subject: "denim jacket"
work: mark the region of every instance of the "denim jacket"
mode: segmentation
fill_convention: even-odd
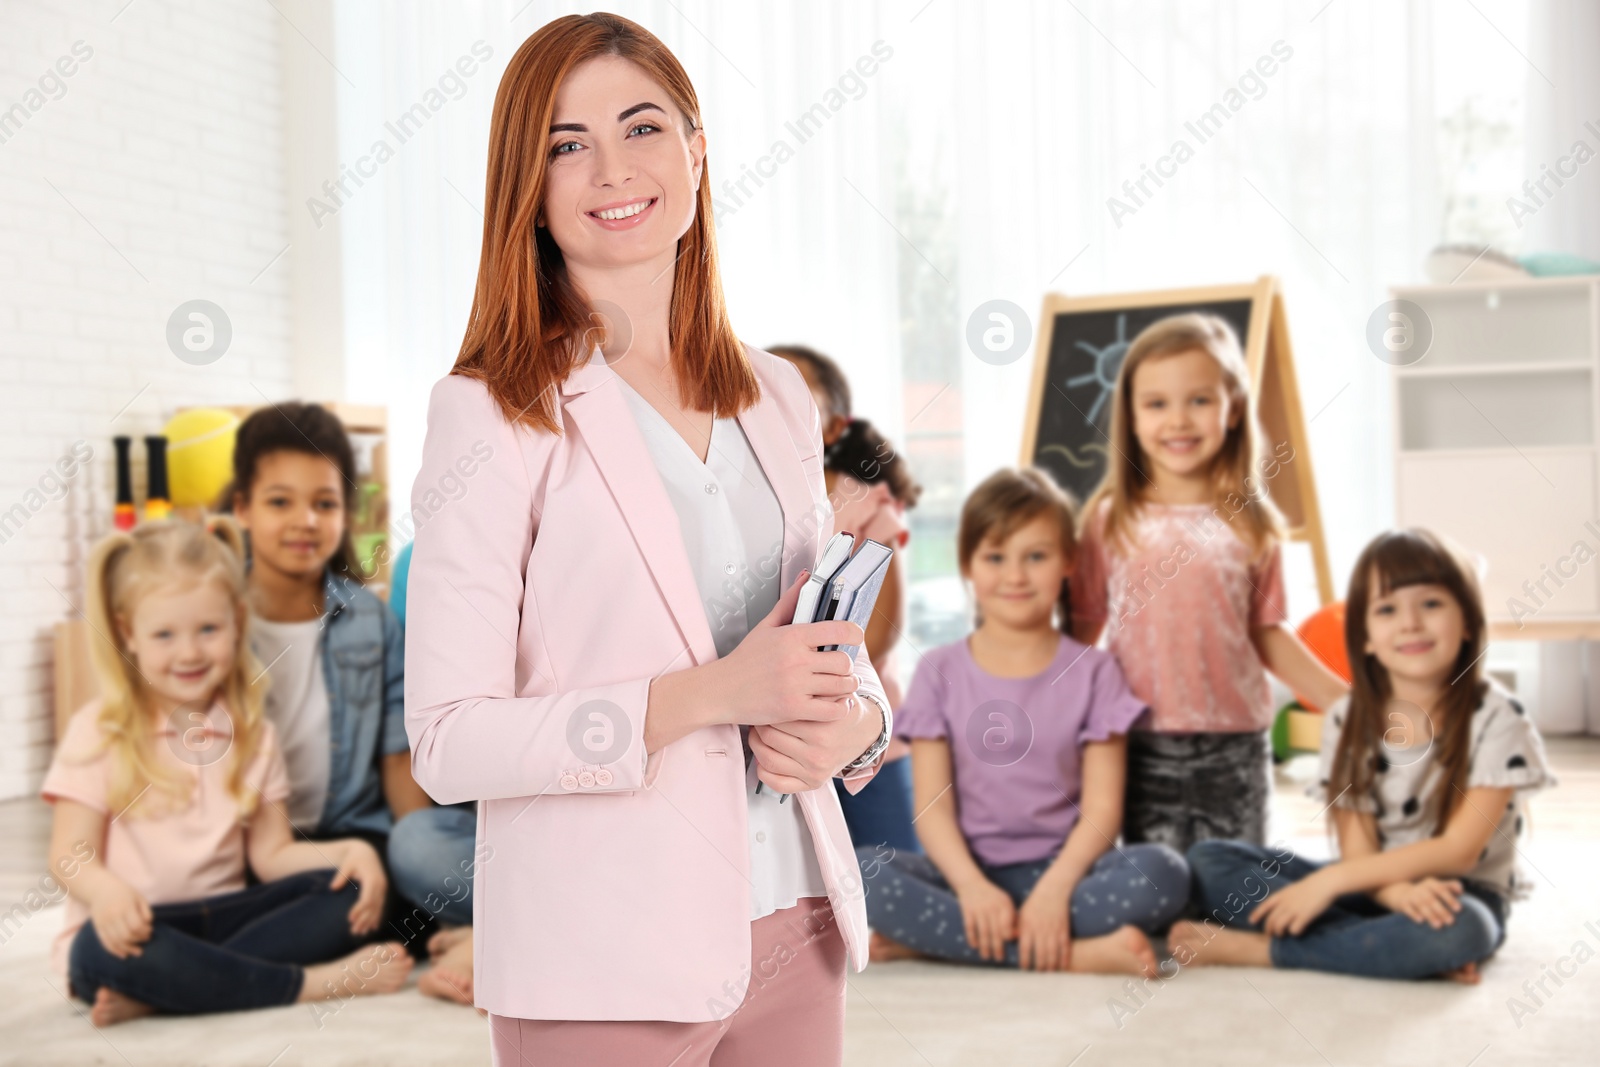
[[[381,784],[382,757],[409,750],[404,720],[404,644],[402,628],[387,604],[355,582],[330,571],[325,575],[322,656],[329,701],[331,757],[327,797],[316,835],[336,836],[358,831],[388,833],[392,828],[392,818]]]

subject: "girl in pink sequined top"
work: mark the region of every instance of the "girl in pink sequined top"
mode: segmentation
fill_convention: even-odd
[[[1093,645],[1103,632],[1134,693],[1152,708],[1144,727],[1130,734],[1125,829],[1128,840],[1166,843],[1181,852],[1202,838],[1234,838],[1263,843],[1270,785],[1268,732],[1272,717],[1267,670],[1324,707],[1345,694],[1344,683],[1310,654],[1288,625],[1279,545],[1285,533],[1282,517],[1265,492],[1265,482],[1296,457],[1287,443],[1261,457],[1245,362],[1232,329],[1217,316],[1192,313],[1164,318],[1144,329],[1129,346],[1114,391],[1108,473],[1085,507],[1081,548],[1071,586],[1075,638]]]

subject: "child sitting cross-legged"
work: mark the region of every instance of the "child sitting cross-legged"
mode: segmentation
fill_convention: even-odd
[[[378,925],[387,882],[377,852],[359,838],[296,843],[284,808],[290,787],[273,726],[262,714],[262,667],[248,650],[246,592],[241,536],[231,522],[219,519],[211,530],[174,519],[111,535],[96,548],[88,573],[89,618],[97,633],[94,654],[103,696],[76,713],[62,736],[41,792],[54,806],[49,862],[69,890],[66,925],[54,946],[53,963],[75,996],[91,1004],[91,1022],[102,1026],[153,1012],[181,1014],[238,1010],[393,991],[403,983],[413,963],[399,942],[361,946]],[[246,887],[246,864],[262,882]]]
[[[1355,682],[1348,697],[1330,706],[1323,728],[1318,787],[1338,838],[1338,861],[1322,863],[1243,841],[1203,840],[1188,850],[1201,921],[1175,923],[1170,944],[1178,964],[1228,964],[1310,969],[1380,978],[1448,977],[1475,984],[1481,963],[1503,943],[1511,901],[1526,895],[1530,881],[1517,870],[1517,847],[1526,825],[1525,798],[1553,782],[1539,733],[1522,705],[1482,672],[1486,616],[1474,571],[1457,550],[1423,529],[1383,534],[1368,545],[1354,568],[1347,600],[1346,639]]]
[[[925,654],[894,722],[897,734],[910,738],[917,833],[927,855],[907,854],[882,845],[859,847],[874,960],[912,955],[1030,969],[1155,974],[1157,959],[1149,939],[1177,917],[1188,898],[1189,871],[1180,854],[1164,844],[1120,845],[1127,732],[1147,707],[1130,692],[1112,655],[1078,643],[1060,629],[1071,618],[1065,585],[1075,548],[1070,500],[1046,472],[1034,468],[999,471],[974,490],[962,509],[957,556],[977,602],[977,628],[970,636]]]

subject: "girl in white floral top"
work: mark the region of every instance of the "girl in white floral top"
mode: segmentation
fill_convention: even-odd
[[[1376,977],[1415,978],[1441,975],[1476,983],[1479,964],[1502,944],[1511,900],[1525,896],[1530,883],[1516,867],[1516,847],[1528,824],[1525,800],[1535,790],[1554,784],[1539,733],[1521,705],[1482,673],[1487,630],[1477,579],[1458,551],[1424,529],[1382,534],[1367,547],[1354,568],[1347,602],[1346,639],[1354,676],[1351,694],[1331,707],[1324,725],[1318,788],[1338,837],[1339,860],[1326,864],[1236,841],[1203,841],[1188,852],[1203,921],[1175,924],[1170,943],[1180,961],[1306,968]]]

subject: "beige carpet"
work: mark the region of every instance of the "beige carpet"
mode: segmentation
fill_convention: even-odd
[[[1537,895],[1514,913],[1507,943],[1474,989],[1439,982],[1393,983],[1270,970],[1184,970],[1133,998],[1121,979],[996,971],[914,962],[874,965],[850,978],[846,1062],[854,1067],[937,1067],[980,1064],[1069,1067],[1197,1064],[1486,1067],[1503,1064],[1600,1064],[1600,753],[1600,740],[1551,745],[1563,786],[1534,802],[1535,832],[1526,857],[1542,875]],[[390,997],[355,999],[319,1021],[307,1006],[201,1018],[145,1019],[97,1032],[64,998],[46,964],[48,945],[60,922],[59,908],[38,911],[0,951],[0,1064],[246,1067],[488,1064],[487,1027],[475,1012],[426,999],[411,989]],[[1296,799],[1299,766],[1281,776],[1274,833],[1314,852],[1321,842],[1301,832],[1316,812]],[[1538,1006],[1522,990],[1524,981],[1537,981],[1581,940],[1594,955],[1558,984],[1547,976]],[[1507,1000],[1515,996],[1533,1011],[1514,1020]]]

